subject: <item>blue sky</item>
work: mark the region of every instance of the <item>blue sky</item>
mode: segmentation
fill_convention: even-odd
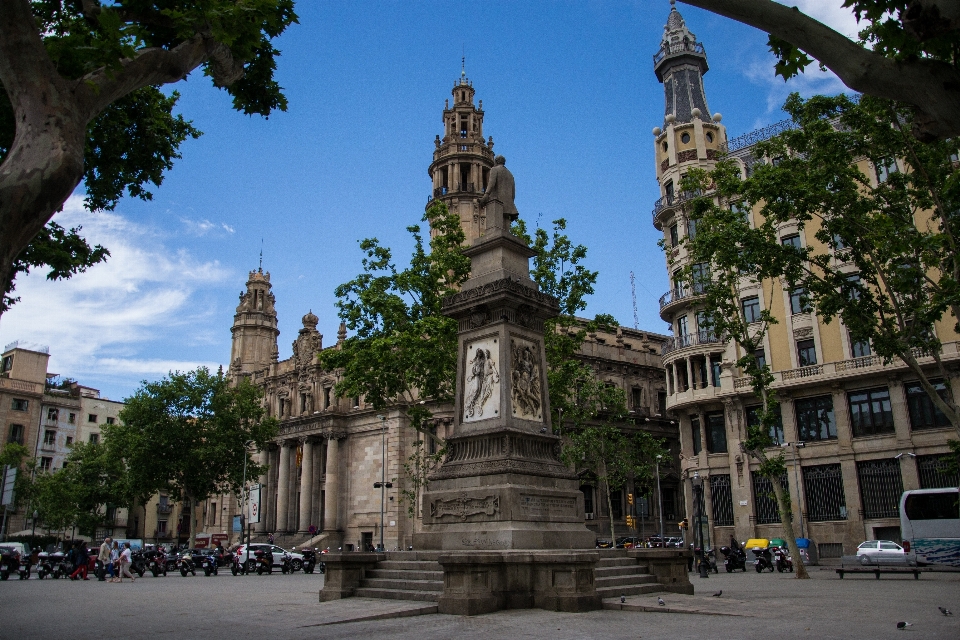
[[[588,266],[601,274],[586,314],[610,312],[624,325],[633,325],[629,273],[635,271],[640,329],[664,333],[656,302],[669,285],[650,212],[658,193],[653,162],[652,128],[662,124],[663,94],[651,66],[670,7],[668,0],[541,2],[513,0],[384,2],[300,1],[300,21],[276,43],[282,51],[277,76],[289,100],[289,109],[265,119],[232,112],[229,99],[197,72],[175,87],[182,95],[178,108],[204,135],[181,146],[182,155],[149,202],[125,198],[113,212],[88,213],[79,204],[83,186],[55,219],[65,226],[82,224],[88,240],[108,246],[114,257],[68,282],[48,283],[39,272],[17,283],[22,301],[1,319],[0,342],[22,341],[50,346],[51,370],[102,390],[104,396],[119,400],[133,393],[142,381],[203,364],[213,367],[229,362],[231,321],[248,271],[256,268],[262,240],[264,269],[271,273],[280,321],[280,355],[284,359],[308,309],[317,314],[326,345],[336,340],[335,287],[360,272],[359,239],[376,236],[403,260],[413,245],[404,227],[419,223],[431,184],[427,172],[444,102],[460,73],[461,55],[485,112],[485,129],[517,178],[517,208],[532,227],[565,216],[571,240],[588,246]],[[679,3],[688,26],[705,45],[711,67],[704,80],[711,112],[721,112],[730,138],[784,118],[779,108],[789,91],[835,93],[843,88],[834,76],[815,71],[787,84],[774,76],[765,33]],[[852,16],[833,1],[792,2],[850,36],[857,28]]]

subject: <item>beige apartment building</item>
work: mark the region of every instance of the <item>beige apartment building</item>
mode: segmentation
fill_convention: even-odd
[[[869,344],[854,342],[839,319],[827,324],[798,298],[776,285],[771,309],[777,320],[766,337],[761,356],[772,369],[783,425],[773,435],[786,451],[787,473],[783,484],[789,488],[796,531],[815,541],[823,558],[850,554],[863,539],[900,539],[898,505],[903,490],[957,485],[957,475],[949,475],[938,461],[954,433],[900,360],[886,365],[871,353]],[[674,336],[664,344],[662,354],[668,382],[667,412],[679,421],[682,453],[681,473],[685,482],[702,479],[704,510],[701,525],[713,546],[727,544],[730,538],[777,537],[782,532],[769,481],[755,473],[756,463],[740,450],[758,403],[747,377],[733,365],[741,355],[733,343],[725,343],[703,326],[699,295],[670,272],[672,287],[660,300],[660,316],[673,327]],[[710,116],[701,76],[708,71],[706,52],[675,8],[670,12],[660,50],[654,57],[654,70],[665,90],[664,126],[654,129],[654,155],[661,196],[653,210],[653,225],[664,234],[669,268],[678,269],[687,263],[682,239],[695,230],[686,215],[685,196],[678,187],[682,174],[694,167],[710,170],[721,152],[728,152],[747,171],[751,164],[766,161],[753,155],[753,145],[791,125],[785,122],[729,140],[719,114]],[[934,327],[943,345],[941,359],[955,370],[960,364],[960,343],[948,317]],[[744,282],[741,307],[748,318],[766,306],[772,288]],[[786,225],[780,230],[782,243],[815,244],[814,229]],[[860,170],[881,180],[883,173],[863,160]],[[695,513],[691,491],[687,491],[687,513]],[[923,358],[920,363],[933,366],[933,358]]]

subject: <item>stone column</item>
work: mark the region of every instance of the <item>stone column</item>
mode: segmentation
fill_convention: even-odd
[[[338,471],[339,467],[338,460],[338,440],[331,436],[327,442],[326,472],[325,479],[325,498],[323,526],[324,531],[339,531],[338,508]]]
[[[279,471],[277,485],[277,497],[276,528],[278,533],[282,533],[288,530],[289,515],[290,477],[290,449],[287,445],[289,441],[285,441],[281,443],[279,451]]]
[[[267,533],[267,512],[266,507],[269,502],[269,490],[268,481],[269,469],[260,476],[258,481],[261,486],[260,496],[261,497],[259,522],[254,525],[254,531],[258,534],[263,534]],[[269,451],[263,450],[258,453],[258,464],[265,465],[269,465]]]
[[[313,463],[314,454],[313,450],[314,446],[312,440],[308,438],[303,442],[300,491],[299,512],[299,533],[307,533],[311,522],[311,507],[313,499]]]

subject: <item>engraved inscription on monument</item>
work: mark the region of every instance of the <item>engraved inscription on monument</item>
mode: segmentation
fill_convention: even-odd
[[[500,400],[500,374],[497,359],[497,338],[486,338],[466,344],[466,362],[464,375],[463,422],[470,422],[497,417]]]
[[[511,337],[511,352],[512,410],[513,416],[521,419],[543,421],[542,408],[543,404],[541,369],[539,345],[534,342],[520,338]]]
[[[577,503],[576,498],[525,494],[521,494],[519,498],[519,506],[524,515],[538,517],[577,517]]]
[[[453,516],[465,521],[468,516],[482,514],[489,516],[495,515],[499,510],[500,497],[491,495],[482,497],[471,497],[463,496],[453,499],[433,501],[430,505],[430,515],[434,518],[441,518],[445,516]]]

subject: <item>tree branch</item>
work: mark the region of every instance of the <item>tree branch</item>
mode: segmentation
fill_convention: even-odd
[[[960,120],[955,116],[960,110],[960,72],[944,62],[927,59],[896,61],[868,50],[839,33],[796,9],[768,0],[680,0],[686,3],[754,27],[790,43],[812,56],[834,72],[847,87],[856,91],[913,105],[917,110],[921,124],[916,134],[922,140],[960,136]]]

